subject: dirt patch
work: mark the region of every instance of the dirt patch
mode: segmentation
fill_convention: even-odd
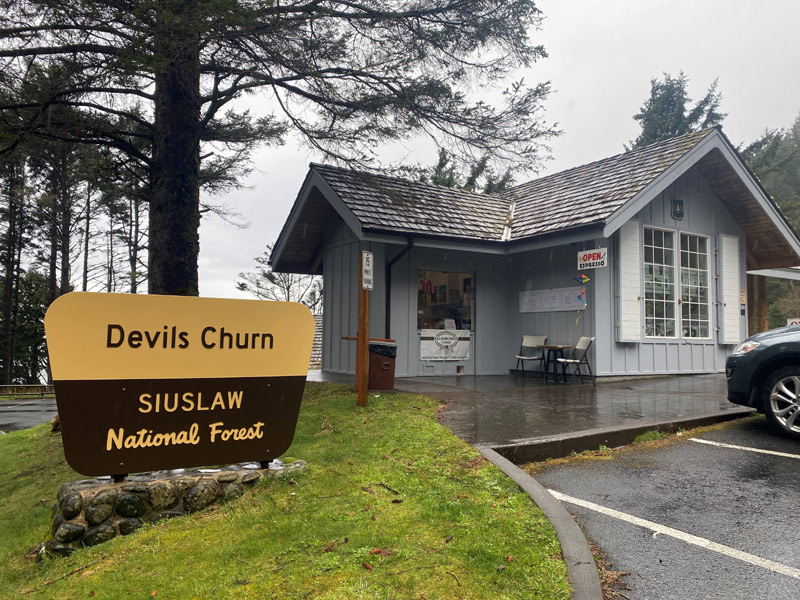
[[[617,571],[613,569],[613,564],[606,560],[605,556],[595,545],[590,542],[589,544],[597,567],[602,589],[603,600],[619,600],[617,599],[629,600],[629,596],[623,592],[631,590],[631,586],[624,580],[632,574],[629,572]]]

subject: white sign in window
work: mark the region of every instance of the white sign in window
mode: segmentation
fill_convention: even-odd
[[[605,267],[607,266],[607,248],[599,248],[596,249],[580,251],[577,256],[578,262],[577,270],[582,270]]]
[[[372,290],[374,282],[373,252],[362,251],[362,289],[367,290]]]
[[[585,286],[535,290],[519,291],[519,309],[520,313],[560,311],[585,310],[587,305],[582,299],[585,288]]]

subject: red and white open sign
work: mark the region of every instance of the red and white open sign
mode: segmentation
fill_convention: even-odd
[[[607,248],[599,248],[597,249],[579,251],[577,256],[578,262],[577,269],[582,270],[594,268],[607,267]]]

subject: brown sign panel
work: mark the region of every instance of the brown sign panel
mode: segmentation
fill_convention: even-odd
[[[307,307],[293,303],[184,297],[83,293],[70,293],[56,300],[46,313],[45,324],[66,459],[75,470],[86,475],[115,474],[246,461],[264,461],[281,455],[292,443],[314,335],[314,321]]]

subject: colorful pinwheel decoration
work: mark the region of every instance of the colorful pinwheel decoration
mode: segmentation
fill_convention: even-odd
[[[577,297],[583,304],[584,309],[588,306],[588,302],[586,300],[586,288],[583,286],[580,292]],[[583,284],[584,284],[590,280],[590,278],[583,274],[575,277],[576,280]],[[577,310],[576,325],[579,323],[582,312],[581,310]]]

